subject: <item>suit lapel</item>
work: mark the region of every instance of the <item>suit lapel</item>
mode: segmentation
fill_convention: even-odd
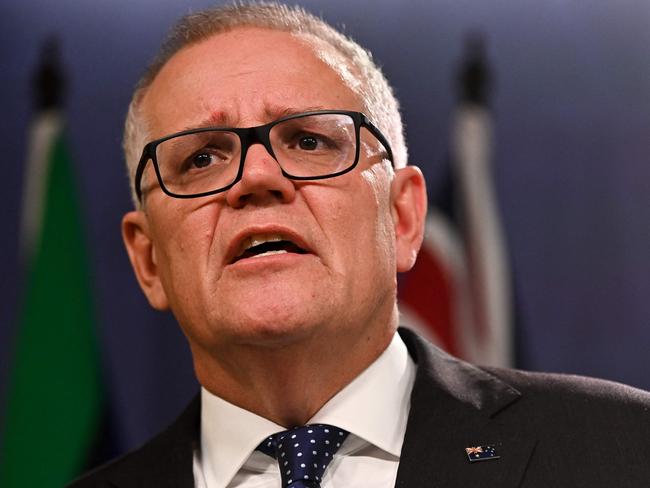
[[[519,486],[526,466],[536,441],[527,435],[524,428],[505,421],[509,418],[504,412],[522,396],[519,392],[497,378],[467,363],[462,362],[427,344],[409,331],[400,328],[400,333],[418,367],[411,400],[411,408],[396,483],[397,488],[438,487],[496,486],[507,488]],[[482,446],[495,444],[500,458],[470,463],[465,452],[466,447]]]

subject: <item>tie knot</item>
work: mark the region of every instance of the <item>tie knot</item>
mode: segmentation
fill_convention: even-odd
[[[319,487],[325,470],[348,435],[347,431],[330,425],[322,424],[310,424],[274,434],[261,443],[257,449],[277,459],[282,477],[282,488]]]

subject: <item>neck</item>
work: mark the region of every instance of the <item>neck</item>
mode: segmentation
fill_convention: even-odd
[[[242,346],[225,347],[213,352],[191,347],[198,380],[208,391],[233,404],[252,412],[287,428],[306,424],[323,405],[377,359],[388,346],[395,331],[393,324],[380,331],[374,331],[351,338],[347,335],[343,338],[325,341],[318,337],[276,347]]]

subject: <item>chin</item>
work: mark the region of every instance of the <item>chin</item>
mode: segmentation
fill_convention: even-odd
[[[262,346],[266,345],[275,347],[301,341],[307,339],[316,332],[322,330],[324,315],[317,311],[317,307],[312,307],[313,303],[296,301],[294,304],[273,302],[265,305],[259,302],[220,317],[216,317],[212,323],[221,331],[221,337],[228,336],[227,340],[238,343]]]
[[[270,347],[274,348],[286,346],[308,340],[319,328],[319,324],[309,323],[305,321],[294,320],[282,322],[278,321],[270,321],[256,320],[243,323],[236,329],[233,341],[243,345],[247,345],[259,347]]]

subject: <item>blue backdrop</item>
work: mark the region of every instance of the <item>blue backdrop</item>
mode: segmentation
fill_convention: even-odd
[[[432,189],[439,182],[446,153],[449,120],[454,98],[453,78],[466,31],[478,27],[487,35],[496,88],[493,101],[497,141],[495,177],[516,275],[523,322],[521,333],[525,368],[588,374],[650,388],[647,364],[650,351],[650,114],[650,3],[645,0],[540,1],[474,0],[397,1],[385,0],[330,0],[326,2],[305,1],[301,4],[339,26],[373,52],[395,87],[402,104],[412,162],[422,167]],[[122,123],[133,86],[172,21],[182,13],[208,5],[206,1],[101,0],[24,0],[0,6],[0,65],[2,69],[0,133],[3,181],[0,197],[0,216],[4,229],[0,243],[0,400],[4,400],[11,341],[14,337],[18,295],[17,237],[27,131],[31,113],[30,80],[43,38],[55,32],[61,38],[69,88],[67,103],[70,147],[80,182],[87,227],[105,373],[117,422],[115,434],[124,446],[134,446],[169,421],[196,390],[188,350],[171,317],[150,310],[134,279],[119,235],[119,222],[130,203],[120,146]]]

